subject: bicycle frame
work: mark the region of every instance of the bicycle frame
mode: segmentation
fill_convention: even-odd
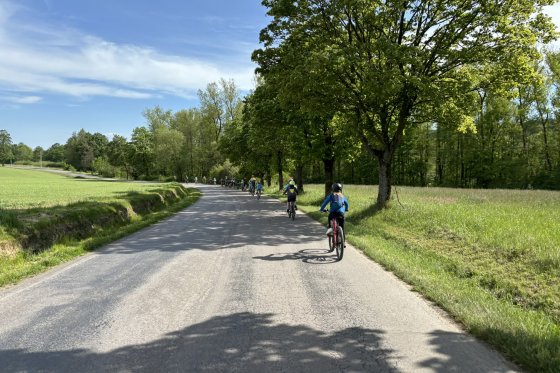
[[[295,213],[296,215],[295,208],[295,201],[291,201],[289,202],[288,215],[291,219],[292,217],[292,220],[295,220]]]
[[[338,219],[335,215],[330,221],[331,227],[333,231],[331,236],[329,238],[329,253],[336,249],[336,254],[339,261],[342,259],[344,250],[344,232],[342,228],[339,223]]]

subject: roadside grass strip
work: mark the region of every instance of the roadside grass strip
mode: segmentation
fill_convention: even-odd
[[[472,334],[488,342],[526,370],[532,372],[560,372],[560,218],[560,192],[550,191],[488,190],[397,187],[399,200],[392,200],[390,209],[379,211],[374,208],[378,187],[346,185],[343,191],[350,201],[350,210],[347,215],[347,240],[366,254],[412,286],[414,290],[445,309]],[[325,225],[327,216],[318,212],[323,196],[324,185],[305,185],[305,193],[298,197],[298,208]],[[278,192],[276,197],[284,201]]]

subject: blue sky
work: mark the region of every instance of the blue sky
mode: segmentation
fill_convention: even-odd
[[[33,148],[40,146],[46,149],[55,143],[64,144],[71,135],[83,128],[90,133],[101,132],[111,139],[114,133],[130,138],[133,128],[146,124],[142,112],[157,105],[173,111],[199,106],[197,91],[222,78],[232,79],[243,93],[253,88],[255,66],[250,59],[251,52],[259,47],[258,33],[267,24],[266,9],[256,0],[0,0],[0,128],[9,131],[13,143],[24,143]],[[560,6],[556,5],[548,11],[560,27]]]
[[[157,105],[174,111],[199,106],[197,91],[222,78],[234,80],[239,89],[245,92],[253,88],[255,67],[250,58],[252,51],[259,47],[258,33],[267,23],[266,10],[258,0],[58,0],[0,0],[0,128],[9,131],[13,143],[22,142],[31,147],[41,146],[45,149],[58,142],[64,144],[71,135],[82,128],[91,133],[100,132],[111,138],[114,133],[130,138],[133,128],[146,124],[142,112]]]

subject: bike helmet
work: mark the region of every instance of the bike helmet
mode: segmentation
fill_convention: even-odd
[[[291,186],[295,186],[295,182],[293,179],[289,181],[289,185]]]
[[[334,183],[331,188],[332,190],[332,192],[341,192],[342,190],[342,184],[338,183]]]

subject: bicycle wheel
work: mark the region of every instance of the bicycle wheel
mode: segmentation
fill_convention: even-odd
[[[292,220],[295,220],[296,212],[294,208],[294,205],[292,204],[290,209],[291,211],[291,216]]]
[[[328,252],[333,252],[335,248],[335,244],[334,241],[335,237],[332,233],[331,235],[328,235],[328,238],[329,248]]]
[[[344,233],[342,227],[338,226],[337,229],[336,249],[336,251],[337,257],[339,261],[342,259],[344,251],[344,243],[345,245],[344,239],[345,241]]]

